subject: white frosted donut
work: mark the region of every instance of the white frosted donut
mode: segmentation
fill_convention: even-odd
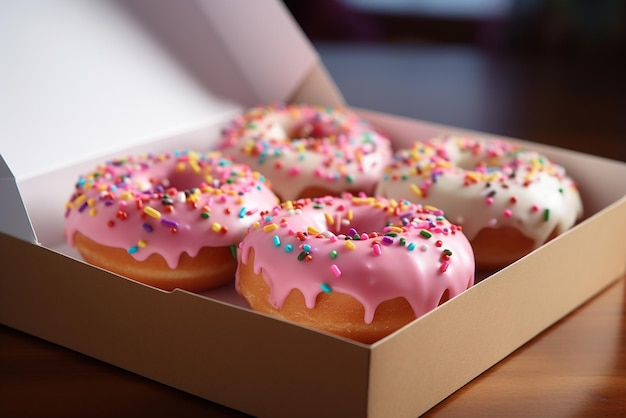
[[[474,247],[477,266],[481,268],[497,268],[512,262],[574,225],[582,214],[582,204],[575,181],[566,176],[565,169],[536,152],[522,149],[513,143],[501,140],[488,140],[458,136],[443,136],[423,142],[415,142],[412,148],[397,151],[393,162],[386,170],[375,192],[394,199],[406,199],[419,203],[426,203],[442,208],[451,221],[460,225]]]
[[[438,209],[402,201],[345,194],[340,197],[325,197],[285,202],[251,228],[240,245],[239,264],[236,276],[236,288],[255,310],[362,342],[371,343],[389,334],[440,305],[473,285],[475,268],[472,248],[460,228],[449,223]]]
[[[308,105],[271,105],[253,108],[234,120],[223,132],[223,140],[218,147],[222,152],[260,172],[271,181],[274,191],[284,200],[292,200],[302,197],[311,197],[346,192],[372,194],[384,168],[391,159],[392,152],[389,140],[374,129],[364,120],[352,112],[342,108],[332,108]]]

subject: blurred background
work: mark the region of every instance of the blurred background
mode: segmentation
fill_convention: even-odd
[[[626,2],[618,0],[283,0],[315,47],[350,105],[389,112],[420,119],[550,144],[611,158],[626,161]]]

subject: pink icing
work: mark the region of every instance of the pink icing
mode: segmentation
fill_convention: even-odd
[[[318,294],[333,291],[348,294],[356,298],[365,308],[364,322],[371,323],[378,305],[387,300],[404,296],[418,317],[437,307],[446,290],[450,299],[473,285],[475,268],[472,248],[459,227],[448,222],[443,216],[443,212],[435,208],[381,198],[359,197],[346,194],[341,197],[327,197],[286,202],[272,211],[271,215],[254,225],[240,244],[240,265],[249,263],[250,250],[254,249],[254,271],[262,276],[271,288],[270,303],[277,308],[281,307],[292,289],[298,289],[303,293],[307,307],[313,308]],[[240,285],[237,272],[236,287]]]
[[[277,198],[264,182],[264,178],[243,165],[234,163],[217,152],[203,154],[188,151],[156,155],[143,155],[109,161],[99,166],[92,172],[79,178],[75,191],[66,206],[66,237],[70,245],[74,245],[74,235],[77,231],[97,242],[107,246],[126,249],[137,261],[143,261],[155,253],[161,254],[172,270],[176,267],[183,251],[195,258],[202,247],[237,245],[247,230],[258,218],[260,212],[269,210],[276,205]]]
[[[286,200],[295,200],[306,186],[317,186],[338,193],[347,190],[357,190],[372,193],[386,165],[392,158],[391,146],[388,139],[355,114],[344,109],[305,105],[277,105],[253,108],[233,121],[224,131],[219,149],[226,154],[262,173],[272,182],[275,191]]]

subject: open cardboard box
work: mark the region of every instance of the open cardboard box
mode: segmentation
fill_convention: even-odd
[[[8,24],[14,53],[7,61],[23,67],[11,81],[16,92],[35,103],[26,109],[13,102],[9,132],[3,132],[0,165],[0,319],[2,323],[190,393],[257,416],[328,416],[411,417],[420,415],[626,273],[626,182],[626,164],[536,144],[528,144],[563,164],[578,181],[585,205],[585,218],[579,225],[517,262],[493,274],[464,293],[374,345],[364,345],[251,312],[229,286],[199,295],[183,291],[163,292],[83,263],[63,239],[63,205],[77,176],[108,157],[140,152],[190,148],[201,150],[210,148],[227,120],[247,106],[278,101],[341,104],[342,100],[314,51],[280,2],[212,2],[205,0],[175,4],[160,0],[147,6],[138,1],[87,3],[54,1],[55,16],[35,26]],[[358,109],[372,123],[390,135],[397,146],[441,132],[464,132],[458,129]],[[58,42],[70,40],[63,48],[65,59],[42,71],[30,65]],[[4,16],[34,19],[40,11],[13,5]],[[113,60],[116,64],[102,68],[100,60]],[[40,151],[34,154],[28,144],[35,143]],[[28,50],[36,40],[40,50]],[[25,27],[37,32],[24,36]]]

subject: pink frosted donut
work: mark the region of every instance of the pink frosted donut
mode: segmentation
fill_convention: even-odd
[[[236,288],[254,310],[366,343],[371,343],[391,333],[472,286],[474,282],[474,259],[471,247],[460,228],[448,222],[440,210],[407,202],[345,194],[340,197],[325,197],[285,202],[252,227],[240,245],[239,266],[236,275]]]
[[[463,230],[472,243],[478,268],[496,268],[511,263],[574,225],[582,214],[582,202],[575,182],[567,176],[564,169],[538,153],[523,149],[512,143],[500,140],[487,140],[458,136],[444,136],[421,143],[417,141],[411,149],[397,151],[393,163],[386,169],[376,192],[390,198],[411,200],[417,203],[426,203],[442,208],[451,221],[463,226]]]
[[[218,286],[234,279],[236,264],[235,254],[236,248],[249,226],[258,219],[258,212],[269,210],[277,204],[277,198],[264,182],[263,177],[241,164],[236,164],[217,153],[176,152],[157,155],[142,155],[109,161],[97,167],[94,171],[79,177],[73,194],[66,205],[65,232],[69,244],[76,247],[81,255],[87,262],[144,283],[167,290],[178,288],[189,290],[200,290]]]
[[[340,194],[346,192],[372,194],[383,170],[393,155],[389,140],[375,130],[364,120],[346,109],[304,105],[282,105],[253,108],[234,120],[224,131],[223,140],[219,147],[224,153],[262,173],[271,181],[275,192],[284,200],[293,200],[298,198]]]

